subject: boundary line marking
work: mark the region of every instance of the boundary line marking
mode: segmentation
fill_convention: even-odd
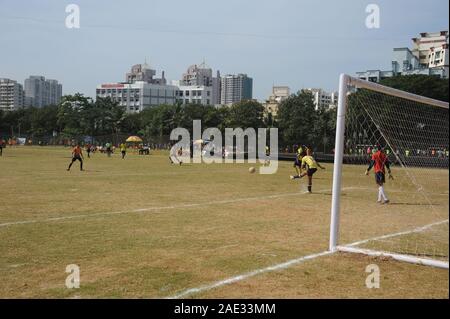
[[[446,219],[441,221],[429,224],[419,227],[417,227],[411,230],[407,231],[399,232],[385,235],[363,240],[349,244],[345,245],[342,246],[345,247],[352,247],[367,243],[368,242],[372,241],[376,241],[399,236],[406,235],[413,233],[417,233],[425,231],[430,228],[447,223],[449,223],[449,219]]]
[[[139,213],[156,212],[164,210],[170,210],[182,208],[187,208],[207,206],[218,204],[229,204],[247,201],[258,200],[272,199],[309,194],[301,188],[300,192],[275,194],[271,195],[265,195],[250,197],[233,199],[214,201],[216,202],[209,202],[186,204],[167,206],[151,207],[136,209],[120,211],[104,212],[88,214],[83,214],[68,216],[49,217],[45,218],[6,222],[0,223],[0,228],[10,226],[28,224],[40,223],[83,218],[89,218],[114,215],[118,215],[132,213]],[[358,187],[343,187],[343,191],[355,189],[363,190],[366,188]],[[315,194],[322,193],[331,192],[331,189],[323,189],[315,192]]]
[[[195,288],[191,288],[183,291],[171,297],[166,297],[166,299],[179,299],[189,295],[206,291],[226,285],[238,282],[263,273],[275,271],[285,269],[297,264],[299,264],[305,261],[328,255],[333,254],[337,252],[324,251],[319,253],[309,255],[290,260],[283,263],[252,271],[236,276],[213,283]]]
[[[219,281],[194,288],[187,289],[178,293],[170,297],[166,297],[166,299],[178,299],[186,297],[186,296],[202,292],[207,291],[227,285],[242,281],[260,274],[285,269],[309,260],[338,253],[338,250],[334,251],[328,251],[330,250],[308,255],[287,261],[286,262],[255,270]],[[404,235],[424,231],[432,227],[449,222],[449,218],[441,221],[429,224],[409,230],[371,238],[345,245],[342,247],[352,247],[367,242]]]
[[[0,228],[10,226],[28,224],[66,220],[82,218],[87,218],[134,213],[143,213],[156,212],[164,210],[170,210],[184,208],[189,208],[207,206],[221,204],[229,204],[248,201],[272,199],[294,196],[305,195],[301,192],[296,192],[294,193],[286,193],[251,197],[239,198],[207,202],[175,205],[167,206],[151,207],[129,210],[108,212],[104,212],[88,214],[84,214],[68,216],[51,217],[39,219],[7,222],[0,223]],[[320,190],[315,193],[323,193],[331,190]]]

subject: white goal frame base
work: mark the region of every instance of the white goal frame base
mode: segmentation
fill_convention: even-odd
[[[378,251],[366,249],[358,248],[347,246],[337,246],[336,249],[339,252],[351,253],[362,254],[367,255],[373,257],[382,257],[391,258],[398,261],[406,262],[420,265],[436,267],[438,268],[449,269],[449,262],[441,261],[432,259],[422,258],[412,256],[408,255],[396,254],[382,251]]]

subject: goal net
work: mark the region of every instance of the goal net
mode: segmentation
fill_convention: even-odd
[[[449,242],[449,119],[448,103],[434,100],[386,87],[381,85],[342,75],[341,79],[337,123],[333,185],[330,249],[352,253],[359,253],[390,258],[420,264],[448,268]]]

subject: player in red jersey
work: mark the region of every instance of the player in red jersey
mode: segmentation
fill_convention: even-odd
[[[378,197],[378,203],[386,204],[390,202],[386,195],[384,191],[385,175],[385,168],[387,169],[390,179],[393,179],[391,172],[389,159],[384,152],[383,148],[381,146],[377,146],[377,151],[372,155],[371,160],[369,166],[366,171],[366,175],[369,175],[370,170],[374,167],[375,177],[375,181],[379,188]]]
[[[78,160],[80,163],[80,171],[83,171],[83,157],[82,150],[79,144],[78,144],[73,148],[72,153],[72,157],[71,164],[70,162],[68,169],[67,167],[67,171],[70,171],[70,169],[74,162]]]

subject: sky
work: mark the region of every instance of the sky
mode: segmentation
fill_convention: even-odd
[[[97,84],[123,81],[132,65],[147,61],[159,77],[163,69],[168,80],[179,80],[189,65],[206,62],[208,66],[225,74],[245,73],[252,77],[254,98],[263,100],[270,96],[272,85],[288,85],[293,93],[303,88],[318,87],[329,91],[337,89],[339,73],[353,74],[370,69],[390,70],[393,47],[412,47],[411,39],[420,33],[448,30],[449,20],[449,4],[448,0],[318,0],[129,0],[0,0],[0,76],[23,82],[29,75],[40,75],[61,81],[64,94],[82,93],[93,98]],[[67,29],[65,22],[67,15],[65,9],[68,4],[77,4],[80,9],[80,29]],[[366,28],[366,6],[376,3],[380,9],[380,28]]]

